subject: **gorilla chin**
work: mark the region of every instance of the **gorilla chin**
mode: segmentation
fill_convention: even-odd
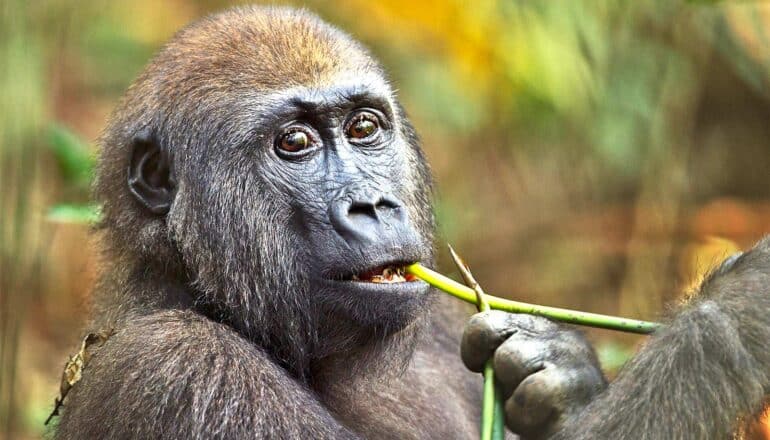
[[[359,327],[372,330],[378,334],[389,334],[399,331],[413,322],[423,314],[428,313],[430,300],[433,296],[429,285],[420,280],[398,283],[382,284],[353,281],[322,280],[320,284],[322,285],[322,301],[324,308],[334,315],[348,319]]]

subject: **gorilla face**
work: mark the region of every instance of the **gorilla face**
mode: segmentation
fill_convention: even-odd
[[[130,107],[133,94],[156,96],[156,109],[132,112],[140,122],[146,113],[154,116],[132,135],[128,182],[131,193],[168,231],[154,240],[167,240],[201,302],[250,337],[283,350],[306,350],[308,340],[318,338],[318,328],[350,325],[384,336],[406,327],[425,311],[430,295],[428,285],[405,274],[404,267],[412,262],[432,263],[433,224],[430,174],[415,134],[379,67],[356,42],[310,15],[274,16],[274,27],[285,25],[303,35],[275,36],[265,39],[256,32],[241,34],[236,53],[197,47],[196,34],[221,32],[215,44],[228,45],[227,24],[206,22],[182,32],[161,54],[166,63],[155,63],[132,88],[123,104]],[[280,60],[264,61],[274,54],[281,54]],[[254,39],[244,45],[243,34]]]
[[[410,143],[409,128],[404,122],[383,79],[373,86],[359,82],[334,84],[324,88],[303,88],[282,92],[268,99],[272,110],[267,119],[259,124],[259,174],[266,189],[259,197],[282,201],[284,233],[294,236],[299,271],[313,289],[309,294],[332,312],[341,312],[361,325],[399,328],[413,318],[428,291],[428,285],[407,275],[404,269],[407,264],[431,259],[430,235],[424,236],[412,211],[431,209],[429,204],[420,206],[414,196],[417,185],[425,185],[409,167],[416,161],[418,146]]]
[[[290,222],[301,237],[300,249],[305,249],[306,269],[324,304],[345,312],[363,325],[375,325],[384,318],[404,322],[405,316],[427,292],[427,285],[409,277],[404,269],[407,264],[430,259],[430,249],[411,218],[408,206],[415,203],[410,194],[415,182],[409,169],[409,158],[414,156],[414,146],[408,143],[401,120],[388,96],[374,88],[355,84],[317,90],[308,90],[286,97],[282,106],[286,112],[269,125],[272,141],[264,165],[273,176],[269,180],[282,184],[276,196],[282,196],[291,210]]]

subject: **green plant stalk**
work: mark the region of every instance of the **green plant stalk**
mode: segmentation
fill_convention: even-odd
[[[495,407],[497,402],[494,378],[493,360],[488,360],[485,365],[483,375],[484,379],[483,392],[483,397],[481,421],[481,440],[497,440],[494,436],[495,429],[495,425],[497,421],[495,417]]]
[[[649,334],[660,328],[661,324],[656,323],[598,314],[553,307],[536,305],[522,302],[504,299],[486,294],[485,299],[491,309],[501,310],[513,313],[521,313],[542,316],[552,320],[573,324],[640,334]],[[474,290],[419,264],[415,263],[407,267],[408,272],[435,287],[460,299],[472,304],[477,304],[477,297]]]
[[[494,374],[493,362],[490,358],[485,364],[483,375],[484,379],[482,411],[481,420],[481,440],[504,440],[503,418],[496,417],[496,407],[501,400],[496,392]],[[483,295],[479,292],[474,292],[476,295],[476,304],[479,311],[485,311],[490,310],[490,306],[486,301],[485,295]]]
[[[505,418],[503,401],[497,389],[496,391],[494,402],[494,420],[492,436],[493,440],[505,440],[505,435],[506,431],[505,426]]]
[[[504,440],[505,432],[503,411],[502,410],[502,400],[496,389],[495,384],[493,360],[489,359],[485,364],[483,372],[484,381],[481,420],[481,440]],[[448,247],[451,255],[466,284],[475,294],[475,302],[478,311],[489,311],[490,307],[486,299],[486,295],[481,287],[474,278],[468,266],[449,244]]]

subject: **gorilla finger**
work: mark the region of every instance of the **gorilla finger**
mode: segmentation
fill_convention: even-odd
[[[508,313],[496,310],[491,310],[473,315],[465,326],[461,343],[461,357],[466,367],[472,371],[481,372],[486,362],[492,355],[497,347],[511,335],[516,329],[511,327],[508,317]]]
[[[495,352],[493,362],[496,377],[502,389],[504,397],[510,396],[514,389],[528,376],[545,368],[547,359],[552,358],[553,349],[551,341],[539,339],[534,339],[524,334],[515,334],[506,340]]]
[[[481,372],[485,363],[493,354],[497,347],[512,335],[519,333],[541,336],[552,333],[558,330],[558,326],[545,318],[524,314],[514,314],[496,310],[491,310],[473,315],[465,327],[461,344],[461,353],[463,362],[471,371]]]
[[[510,398],[505,401],[505,414],[507,426],[513,431],[526,437],[536,434],[541,435],[545,432],[553,432],[557,429],[561,416],[565,411],[571,388],[569,376],[556,369],[547,368],[525,378],[515,390]]]

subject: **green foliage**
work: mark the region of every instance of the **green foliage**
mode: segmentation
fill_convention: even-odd
[[[612,372],[617,372],[628,360],[632,358],[635,352],[632,348],[613,342],[607,342],[597,345],[596,350],[600,363],[605,371]]]
[[[89,224],[98,222],[101,216],[100,208],[95,205],[86,205],[60,204],[50,208],[46,216],[47,220],[59,223]]]
[[[140,41],[119,23],[114,22],[113,17],[105,22],[98,21],[93,23],[85,30],[81,42],[85,67],[93,71],[89,86],[107,96],[113,96],[121,94],[128,83],[136,77],[143,66],[157,49]]]
[[[48,131],[48,144],[57,161],[66,186],[78,193],[86,194],[94,177],[95,159],[86,143],[68,128],[59,124],[52,124]],[[56,204],[46,212],[46,219],[50,222],[84,224],[99,222],[100,214],[100,208],[94,205],[70,204]]]
[[[87,188],[94,176],[94,170],[95,160],[88,147],[80,138],[67,128],[58,124],[52,124],[48,131],[49,145],[56,158],[65,181],[69,184],[81,188]]]

